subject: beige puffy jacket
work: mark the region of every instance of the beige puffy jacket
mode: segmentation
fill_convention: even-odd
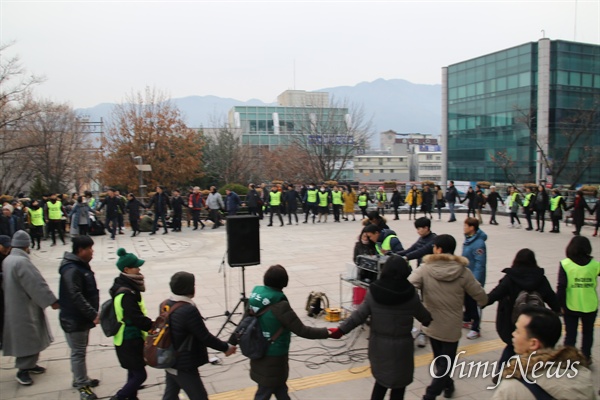
[[[423,327],[423,332],[429,337],[446,342],[458,342],[461,337],[464,296],[466,292],[481,306],[485,306],[487,302],[487,295],[480,284],[467,267],[468,261],[465,257],[448,254],[432,254],[424,257],[422,265],[411,273],[408,279],[416,288],[421,290],[423,304],[431,313],[433,320],[428,327]]]

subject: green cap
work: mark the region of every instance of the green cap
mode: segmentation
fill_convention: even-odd
[[[124,248],[120,248],[116,251],[119,258],[116,264],[117,267],[122,273],[126,267],[133,268],[137,267],[138,268],[144,264],[145,260],[140,259],[135,255],[131,253],[127,253],[127,252]]]

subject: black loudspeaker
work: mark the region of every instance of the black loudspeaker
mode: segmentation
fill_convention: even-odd
[[[259,224],[259,216],[251,215],[228,216],[226,220],[227,234],[227,246],[228,262],[231,267],[240,267],[260,264],[260,247]]]

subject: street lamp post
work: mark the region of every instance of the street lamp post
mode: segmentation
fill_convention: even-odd
[[[144,199],[146,195],[145,190],[147,186],[145,185],[144,184],[143,177],[143,173],[144,171],[148,171],[148,172],[152,171],[151,166],[146,164],[143,164],[143,161],[142,156],[134,156],[133,159],[138,161],[138,163],[136,167],[139,171],[139,183],[140,199]]]

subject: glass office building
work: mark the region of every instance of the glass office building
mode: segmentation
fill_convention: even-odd
[[[335,140],[341,140],[348,135],[348,108],[325,108],[278,106],[234,106],[229,114],[229,125],[241,130],[243,145],[266,146],[271,149],[281,146],[288,146],[298,139],[298,136],[308,137],[313,136],[310,140],[317,140],[331,134]]]
[[[588,166],[578,178],[574,173],[580,160],[586,157],[586,151],[600,151],[600,114],[590,115],[590,110],[597,110],[600,103],[600,46],[588,44],[543,39],[538,42],[525,44],[449,66],[443,69],[443,108],[442,147],[447,149],[443,183],[447,180],[507,182],[536,182],[542,180],[551,182],[562,161],[571,137],[577,132],[583,130],[559,176],[557,184],[586,183],[600,183],[600,169],[599,164]],[[550,169],[542,159],[542,153],[550,160]],[[591,116],[591,121],[582,121]]]

